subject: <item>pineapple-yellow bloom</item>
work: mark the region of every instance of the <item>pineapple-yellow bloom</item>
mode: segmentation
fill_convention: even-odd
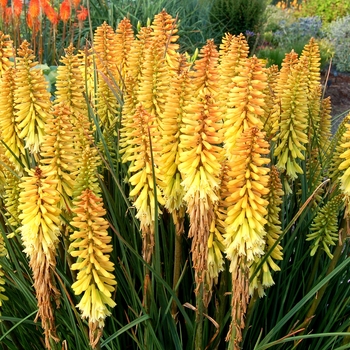
[[[19,186],[22,190],[20,194],[20,202],[19,209],[22,213],[18,216],[22,224],[20,229],[25,250],[28,256],[32,256],[37,249],[42,249],[49,260],[52,256],[52,251],[54,251],[58,242],[58,237],[60,233],[60,210],[57,206],[60,199],[59,194],[56,188],[59,180],[51,180],[47,178],[52,174],[44,168],[37,167],[35,170],[28,170],[28,176],[22,178],[22,182]]]
[[[0,77],[2,77],[4,73],[5,72],[11,67],[13,66],[13,63],[10,58],[14,57],[13,50],[13,43],[9,35],[5,35],[1,30],[0,33]]]
[[[47,83],[43,75],[41,70],[33,68],[38,64],[34,60],[35,58],[31,49],[29,49],[29,43],[25,40],[18,50],[18,56],[16,60],[15,89],[14,93],[15,109],[15,120],[20,131],[18,136],[25,141],[26,148],[36,155],[39,151],[43,139],[44,133],[44,127],[51,105],[49,92],[47,90]]]
[[[114,121],[117,115],[118,102],[116,97],[108,85],[109,82],[113,87],[113,79],[117,79],[118,76],[117,61],[118,54],[116,44],[116,34],[111,26],[110,26],[105,22],[96,29],[94,37],[94,46],[95,60],[98,73],[97,101],[96,105],[97,113],[102,124],[106,127],[110,126]]]
[[[15,87],[15,83],[14,78],[16,70],[11,67],[3,73],[0,82],[0,109],[1,111],[0,118],[1,138],[7,147],[5,151],[5,154],[9,160],[16,165],[16,169],[20,170],[21,167],[20,162],[26,164],[24,141],[19,136],[21,131],[15,119],[15,103],[14,99]]]
[[[80,55],[74,54],[74,48],[71,44],[65,51],[65,56],[62,57],[60,61],[62,64],[57,67],[56,88],[54,105],[63,103],[68,106],[72,114],[71,121],[74,125],[74,116],[78,113],[87,114],[87,103],[84,95],[85,91],[85,77],[81,72],[81,67],[84,67],[85,63]]]
[[[87,318],[90,324],[97,324],[99,328],[103,328],[105,318],[111,314],[107,307],[113,307],[116,305],[112,298],[112,294],[115,289],[116,281],[113,273],[114,269],[114,265],[109,259],[109,254],[113,249],[111,243],[111,238],[108,234],[107,230],[109,226],[108,222],[103,218],[106,214],[101,197],[96,196],[94,192],[87,188],[82,193],[74,203],[75,207],[73,211],[76,215],[71,223],[75,230],[70,237],[72,241],[70,248],[70,254],[78,259],[72,266],[72,270],[78,270],[77,281],[73,283],[72,288],[77,296],[83,293],[83,297],[77,307],[81,310],[83,318]]]
[[[22,212],[19,216],[22,225],[20,230],[24,247],[24,252],[30,257],[30,266],[33,272],[34,284],[39,311],[38,312],[45,335],[45,346],[50,349],[50,339],[57,340],[54,318],[54,309],[52,304],[52,300],[59,300],[59,292],[55,285],[51,270],[55,268],[56,262],[56,255],[55,251],[57,246],[61,223],[60,216],[60,210],[57,206],[60,199],[58,191],[56,189],[57,181],[47,179],[51,174],[43,167],[37,167],[33,170],[28,170],[28,176],[22,178],[22,183],[19,185],[22,189],[19,208]]]
[[[269,152],[269,144],[264,140],[265,135],[257,128],[251,128],[244,132],[237,140],[235,149],[232,153],[232,159],[228,164],[231,169],[229,173],[232,179],[228,184],[230,195],[227,199],[229,206],[227,210],[225,242],[227,258],[235,262],[237,256],[246,256],[247,262],[253,262],[255,257],[259,257],[264,254],[265,238],[266,232],[264,226],[267,222],[265,218],[267,214],[267,209],[268,201],[264,198],[269,192],[268,186],[269,176],[269,170],[266,166],[270,161],[266,156]],[[232,272],[234,267],[232,263],[230,270]]]
[[[272,165],[271,169],[268,187],[270,190],[266,197],[268,201],[265,230],[266,230],[266,235],[265,239],[266,243],[265,248],[265,254],[269,252],[279,238],[282,232],[279,214],[281,210],[283,191],[279,173],[276,167]],[[256,288],[260,297],[264,296],[264,288],[267,288],[274,284],[271,272],[271,268],[274,271],[279,271],[280,269],[274,260],[283,260],[282,246],[278,243],[274,248],[266,260],[261,268],[257,273],[248,288],[251,296]],[[254,261],[250,266],[250,275],[251,277],[262,260],[257,256]]]
[[[306,58],[304,57],[295,66],[291,67],[284,88],[285,89],[281,94],[281,113],[280,130],[277,136],[277,146],[273,154],[278,158],[277,167],[286,170],[286,174],[292,179],[296,179],[298,173],[302,175],[303,171],[298,161],[306,159],[303,153],[306,149],[304,145],[308,142],[307,132],[308,120],[308,93],[307,84],[304,79],[307,74]]]
[[[182,184],[185,190],[184,200],[187,202],[190,221],[189,237],[193,237],[192,244],[192,256],[195,272],[195,279],[197,287],[196,292],[204,280],[208,266],[207,260],[208,254],[208,242],[210,234],[210,226],[214,217],[213,207],[219,200],[217,193],[220,184],[221,162],[223,155],[220,145],[222,141],[222,127],[220,110],[217,102],[219,77],[217,72],[218,54],[213,41],[209,40],[199,54],[200,59],[196,61],[193,75],[191,100],[186,108],[182,121],[179,150],[180,151],[178,168],[183,179]]]
[[[231,154],[234,150],[236,141],[242,133],[252,127],[256,127],[262,131],[263,125],[261,117],[264,115],[265,98],[264,91],[267,85],[266,80],[267,78],[266,73],[259,59],[255,57],[244,60],[241,64],[239,74],[232,78],[233,87],[228,96],[228,107],[224,124],[224,138],[226,153],[229,160],[232,158]]]
[[[49,166],[52,173],[51,179],[57,180],[57,189],[61,196],[59,204],[59,208],[69,210],[71,207],[71,197],[73,193],[74,181],[75,177],[74,173],[78,168],[77,159],[76,161],[77,154],[73,143],[75,135],[71,121],[71,110],[69,109],[69,105],[61,104],[55,106],[52,112],[52,116],[49,117],[45,126],[45,134],[41,149],[40,155],[42,156],[41,163]]]
[[[341,153],[339,158],[344,159],[338,168],[344,171],[340,179],[341,183],[341,189],[346,196],[350,196],[350,123],[346,123],[346,130],[342,138],[345,142],[344,142],[340,145],[343,150],[342,155]]]

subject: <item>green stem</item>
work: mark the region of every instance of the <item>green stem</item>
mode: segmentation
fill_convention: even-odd
[[[176,210],[172,213],[173,221],[175,225],[175,241],[174,258],[173,281],[173,290],[175,291],[177,298],[179,293],[178,284],[180,277],[181,273],[182,253],[182,247],[184,227],[184,213],[185,215],[184,209]],[[177,306],[175,301],[173,301],[172,306],[172,315],[175,319],[177,311]]]
[[[203,292],[204,284],[202,281],[198,289],[198,293],[196,299],[197,308],[196,321],[195,342],[195,350],[202,350],[203,348],[203,313],[204,309],[203,298]]]
[[[314,258],[314,263],[313,268],[311,274],[309,278],[308,284],[306,290],[306,292],[309,292],[311,289],[314,282],[314,281],[317,271],[320,259],[322,252],[322,250],[320,249],[318,249],[316,255],[315,260]]]

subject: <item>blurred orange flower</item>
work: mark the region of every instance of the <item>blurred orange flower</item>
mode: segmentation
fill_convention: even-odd
[[[43,9],[45,14],[49,20],[53,25],[57,25],[57,24],[59,20],[59,16],[58,14],[51,5],[48,0],[46,0],[42,5]]]
[[[80,10],[77,10],[77,17],[79,21],[80,22],[81,22],[85,21],[88,15],[88,11],[86,7],[80,6]]]
[[[71,15],[71,10],[70,1],[68,0],[64,0],[60,6],[60,17],[63,22],[67,22],[69,19]]]
[[[39,0],[30,0],[29,6],[28,9],[28,14],[31,19],[36,19],[40,14],[40,7]]]
[[[19,17],[22,11],[22,4],[23,6],[22,0],[13,0],[13,12],[15,17]]]
[[[72,0],[72,4],[73,4],[75,8],[77,8],[81,1],[82,0]]]

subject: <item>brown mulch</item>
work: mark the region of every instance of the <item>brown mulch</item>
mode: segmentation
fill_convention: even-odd
[[[341,121],[350,111],[350,74],[339,73],[335,75],[332,72],[329,76],[328,83],[326,84],[325,97],[331,96],[332,111],[331,112],[333,119],[332,130],[334,132]],[[325,85],[325,76],[322,76],[322,84]]]

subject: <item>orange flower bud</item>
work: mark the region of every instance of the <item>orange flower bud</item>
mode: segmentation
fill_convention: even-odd
[[[71,9],[69,0],[64,0],[61,5],[60,8],[60,17],[63,22],[67,22],[69,19],[71,15]]]
[[[88,16],[88,9],[82,6],[80,6],[80,10],[77,10],[77,17],[79,21],[80,22],[81,22],[85,21]]]

